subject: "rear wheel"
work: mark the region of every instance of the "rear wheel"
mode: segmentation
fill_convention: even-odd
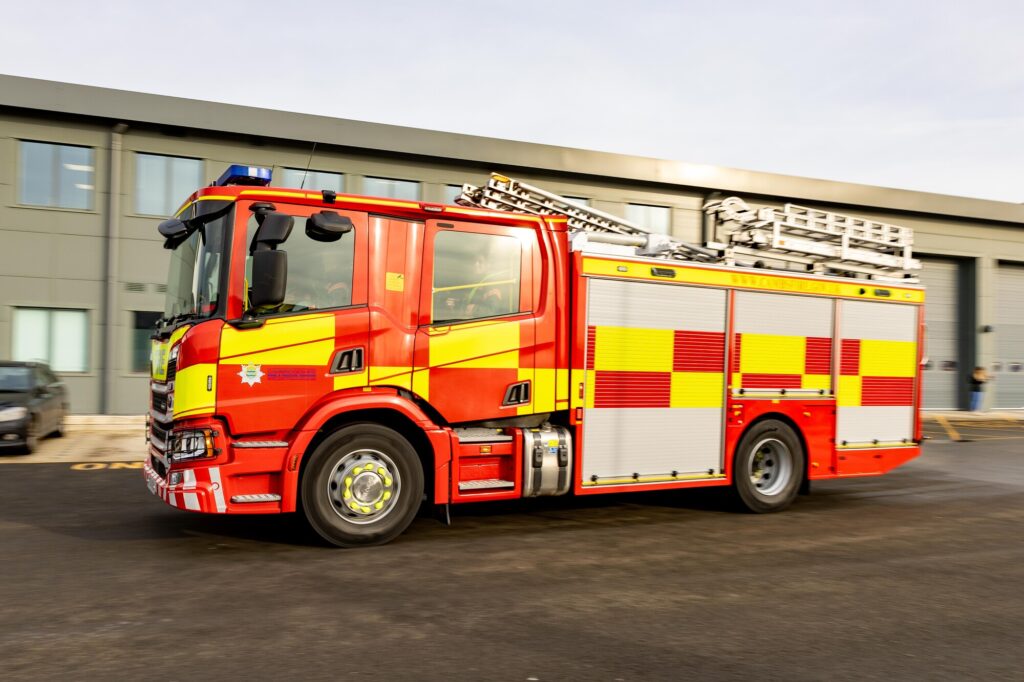
[[[37,416],[33,415],[26,429],[25,442],[23,448],[25,454],[31,454],[37,449],[40,435],[39,432],[39,420]]]
[[[743,506],[750,511],[758,513],[781,511],[791,504],[799,492],[803,476],[805,456],[799,439],[789,425],[777,420],[765,420],[754,425],[742,438],[734,453],[733,486],[737,497]]]
[[[345,427],[326,438],[314,451],[304,471],[300,485],[302,508],[308,522],[317,533],[332,544],[345,547],[386,543],[406,529],[416,515],[423,494],[424,478],[422,466],[414,449],[402,435],[388,428],[376,424],[362,423]]]

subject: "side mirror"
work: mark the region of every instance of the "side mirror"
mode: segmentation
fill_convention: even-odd
[[[267,249],[252,252],[252,279],[250,297],[250,304],[251,308],[272,307],[280,305],[284,302],[287,285],[287,252]]]
[[[176,218],[172,218],[161,222],[158,226],[158,230],[161,236],[165,237],[164,248],[169,249],[173,249],[190,235],[191,230],[186,222]]]
[[[188,228],[184,221],[175,218],[162,221],[158,226],[158,230],[161,236],[170,239],[179,237],[184,235],[188,232]]]
[[[307,236],[318,242],[336,242],[345,234],[353,230],[354,226],[352,220],[333,211],[323,211],[312,215],[307,219],[305,231]]]
[[[273,250],[288,239],[294,224],[294,218],[286,214],[274,212],[257,214],[258,225],[250,245],[250,253],[254,254],[260,251]]]

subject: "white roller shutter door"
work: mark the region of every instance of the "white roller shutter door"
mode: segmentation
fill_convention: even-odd
[[[923,407],[927,409],[958,409],[958,387],[963,373],[958,366],[958,345],[957,296],[958,266],[957,261],[922,258],[921,282],[927,287],[926,295],[925,318],[927,327],[925,351],[929,360],[923,375]]]
[[[991,406],[999,408],[1024,408],[1024,265],[1001,264],[996,271],[995,323],[995,360],[991,368],[993,380],[985,389],[994,392]]]

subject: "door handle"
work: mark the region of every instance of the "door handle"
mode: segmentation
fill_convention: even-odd
[[[359,347],[337,351],[332,361],[330,369],[330,374],[358,373],[364,369],[364,347]]]

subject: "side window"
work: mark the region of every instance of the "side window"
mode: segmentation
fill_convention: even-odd
[[[314,241],[306,235],[304,227],[307,217],[296,215],[294,227],[287,241],[278,248],[288,254],[288,270],[285,302],[272,310],[258,310],[256,314],[270,314],[327,309],[352,305],[353,266],[355,237],[354,233],[345,234],[339,241],[326,243]],[[246,274],[247,290],[252,278],[252,260],[250,255],[246,262]],[[255,217],[251,217],[248,226],[248,239],[252,238],[257,227]]]
[[[436,235],[434,245],[434,270],[432,294],[432,321],[436,323],[467,320],[504,315],[520,312],[520,299],[522,247],[517,239],[510,236],[463,232],[443,232]]]

